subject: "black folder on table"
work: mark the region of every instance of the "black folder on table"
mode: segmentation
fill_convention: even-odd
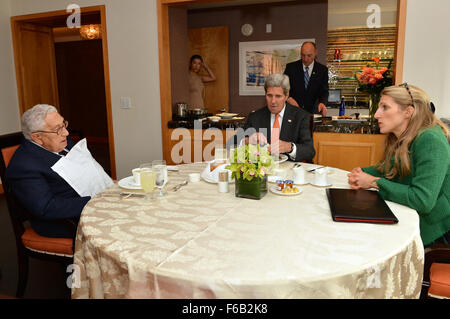
[[[332,216],[334,221],[347,222],[379,223],[384,224],[394,224],[399,222],[386,203],[381,197],[377,191],[329,188],[326,190]]]

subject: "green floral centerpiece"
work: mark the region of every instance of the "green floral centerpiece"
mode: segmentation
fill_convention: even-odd
[[[273,158],[268,150],[267,145],[265,146],[249,144],[241,146],[235,149],[233,153],[230,157],[230,164],[225,167],[232,172],[232,178],[234,178],[236,182],[235,187],[235,196],[240,197],[255,199],[261,199],[267,192],[267,175],[272,173],[272,169],[274,165]]]

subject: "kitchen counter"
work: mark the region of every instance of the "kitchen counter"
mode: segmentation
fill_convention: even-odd
[[[231,128],[236,129],[244,126],[246,121],[245,117],[241,119],[222,119],[218,121],[213,121],[207,118],[194,120],[193,119],[179,120],[172,120],[168,122],[168,128],[172,129],[177,128],[201,129],[215,128],[220,129],[226,129]]]
[[[344,133],[361,134],[378,134],[380,133],[378,125],[371,126],[367,118],[359,120],[354,119],[335,119],[335,117],[327,117],[323,118],[316,118],[314,121],[313,131],[316,132]]]

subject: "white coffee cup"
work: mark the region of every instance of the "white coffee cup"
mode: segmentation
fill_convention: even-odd
[[[198,173],[191,173],[187,176],[189,176],[189,181],[192,182],[199,182],[200,180],[200,174]]]
[[[301,167],[297,167],[293,168],[293,174],[294,184],[305,184],[305,172],[304,168],[300,166]]]
[[[134,183],[138,185],[140,185],[140,174],[141,170],[140,168],[136,168],[132,170],[133,177],[134,179]]]
[[[315,175],[314,180],[314,184],[320,186],[325,186],[329,185],[328,180],[328,168],[323,168],[317,169],[314,171]]]

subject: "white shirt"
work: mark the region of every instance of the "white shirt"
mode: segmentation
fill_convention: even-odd
[[[30,139],[29,141],[38,146],[46,150],[62,157],[65,156],[58,153],[59,152],[54,152],[47,149],[41,145],[37,143]],[[65,148],[63,150],[67,152],[69,152],[69,150]]]

